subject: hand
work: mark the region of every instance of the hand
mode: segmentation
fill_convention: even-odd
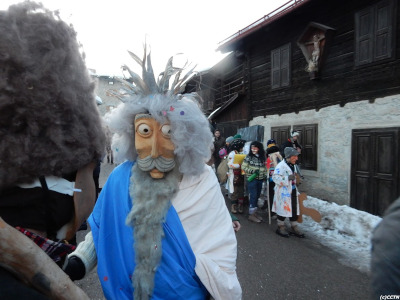
[[[241,226],[239,221],[232,221],[232,224],[235,232],[238,232],[240,230]]]
[[[296,175],[292,174],[288,176],[288,179],[291,180],[295,180],[295,176]]]
[[[73,281],[82,279],[85,275],[86,271],[85,266],[81,259],[75,256],[71,256],[73,257],[67,257],[67,261],[64,264],[63,269],[64,271],[70,278]]]

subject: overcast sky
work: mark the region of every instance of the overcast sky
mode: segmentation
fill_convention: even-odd
[[[184,56],[179,56],[182,62],[188,60],[193,64],[197,64],[199,70],[212,66],[223,56],[215,51],[221,41],[261,18],[289,0],[252,0],[248,1],[228,0],[204,0],[200,2],[177,0],[143,0],[139,1],[129,0],[96,1],[90,0],[42,0],[43,5],[52,10],[59,9],[63,19],[73,25],[78,34],[78,39],[83,45],[86,56],[87,66],[96,70],[99,75],[121,75],[120,66],[124,63],[130,66],[137,64],[127,54],[127,49],[142,57],[143,53],[143,44],[146,38],[151,47],[153,64],[156,75],[163,70],[168,58],[178,53],[184,53]],[[0,0],[0,9],[7,9],[10,4],[21,2],[17,0]]]

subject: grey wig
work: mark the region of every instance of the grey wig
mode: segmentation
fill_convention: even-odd
[[[212,134],[209,128],[209,123],[199,107],[201,99],[196,93],[186,94],[180,94],[184,89],[185,84],[190,77],[192,70],[180,80],[180,76],[183,70],[172,66],[172,57],[168,62],[165,70],[156,82],[151,65],[150,54],[146,57],[146,47],[143,61],[131,52],[132,58],[142,66],[143,72],[142,78],[133,72],[127,66],[123,67],[129,71],[133,84],[124,80],[120,80],[125,86],[125,95],[117,92],[113,94],[119,97],[122,103],[105,117],[109,127],[114,132],[112,147],[117,163],[126,160],[135,160],[137,156],[134,143],[135,130],[134,125],[135,116],[140,113],[149,113],[160,123],[170,122],[172,135],[171,139],[175,146],[175,154],[177,158],[180,174],[197,175],[203,171],[205,162],[209,160],[211,154],[212,140]],[[169,87],[169,81],[174,75],[174,82]]]
[[[99,114],[95,103],[94,92],[95,84],[89,75],[77,42],[74,29],[61,20],[58,15],[46,9],[40,4],[29,1],[10,6],[7,11],[0,11],[0,160],[0,188],[23,182],[28,182],[39,176],[53,175],[58,176],[76,171],[91,161],[101,158],[105,148],[105,139]]]

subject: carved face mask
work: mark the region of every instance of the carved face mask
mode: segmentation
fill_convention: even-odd
[[[165,173],[171,171],[175,166],[175,159],[174,150],[175,148],[171,140],[171,132],[169,123],[163,124],[159,123],[148,114],[141,114],[136,116],[135,121],[135,145],[138,155],[137,163],[141,170],[150,172],[151,177],[155,179],[159,179],[164,177]]]

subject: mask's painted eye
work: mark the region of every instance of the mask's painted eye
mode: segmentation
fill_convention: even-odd
[[[161,127],[161,131],[164,137],[170,138],[171,136],[171,126],[168,124],[166,124]]]
[[[140,135],[145,136],[150,136],[151,134],[151,129],[149,125],[147,124],[141,124],[137,127],[137,131]]]

